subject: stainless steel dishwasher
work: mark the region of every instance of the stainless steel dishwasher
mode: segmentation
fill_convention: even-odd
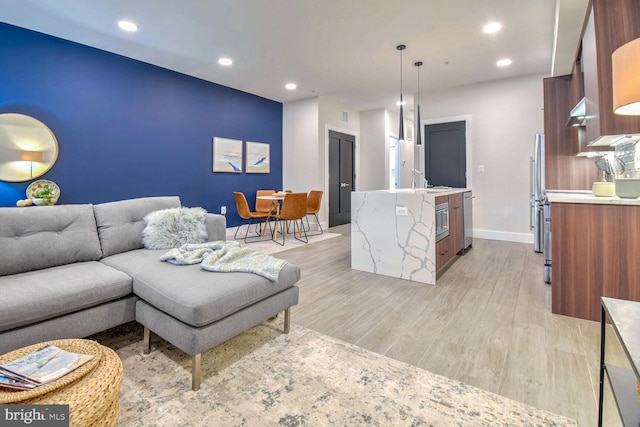
[[[472,247],[473,239],[473,216],[472,199],[474,198],[471,191],[463,193],[463,205],[464,227],[464,248],[465,250]]]

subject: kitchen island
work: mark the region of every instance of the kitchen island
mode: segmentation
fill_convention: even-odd
[[[435,285],[437,271],[455,258],[455,254],[464,250],[464,239],[462,203],[462,193],[472,191],[469,189],[400,189],[396,190],[358,191],[351,193],[351,265],[353,269],[429,284]],[[449,207],[447,225],[448,236],[436,238],[436,205],[443,205],[446,201]]]
[[[636,260],[640,251],[640,200],[615,197],[597,197],[588,193],[552,193],[547,194],[551,207],[552,247],[552,312],[599,322],[601,314],[600,300],[602,296],[625,300],[640,301],[640,264]]]

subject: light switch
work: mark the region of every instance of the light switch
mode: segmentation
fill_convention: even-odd
[[[485,169],[484,165],[478,165],[478,172],[480,173],[484,173]]]

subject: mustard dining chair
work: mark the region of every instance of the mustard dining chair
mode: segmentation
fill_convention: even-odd
[[[276,206],[277,201],[271,200],[261,200],[257,198],[260,196],[271,196],[276,192],[273,190],[256,190],[256,195],[255,212],[265,212],[274,215],[277,211],[277,204]]]
[[[313,215],[316,221],[320,232],[319,233],[307,234],[308,235],[316,235],[323,234],[323,230],[320,223],[319,219],[317,215],[320,209],[323,191],[313,190],[309,192],[307,200],[307,211],[305,216],[306,224],[307,224],[306,231],[310,231],[310,225],[309,221],[308,216]]]
[[[248,227],[244,237],[245,243],[249,243],[247,239],[251,225],[255,222],[256,226],[263,226],[265,221],[270,217],[270,213],[266,212],[251,212],[247,200],[243,193],[239,192],[233,192],[235,198],[238,215],[245,221],[238,226],[234,235],[234,239],[237,239],[238,232],[244,224]],[[257,230],[257,235],[261,235],[264,234]]]
[[[292,221],[294,225],[293,230],[294,238],[307,244],[308,240],[305,228],[303,223],[303,219],[306,215],[307,209],[307,193],[287,193],[284,198],[279,214],[274,217],[276,220],[276,226],[273,235],[273,240],[282,245],[285,245],[285,237],[289,228],[288,223]],[[278,232],[282,235],[282,244],[278,238]]]

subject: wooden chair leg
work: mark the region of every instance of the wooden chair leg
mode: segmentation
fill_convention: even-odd
[[[151,332],[149,328],[145,326],[143,332],[143,352],[144,354],[148,354],[150,353],[151,343]]]

